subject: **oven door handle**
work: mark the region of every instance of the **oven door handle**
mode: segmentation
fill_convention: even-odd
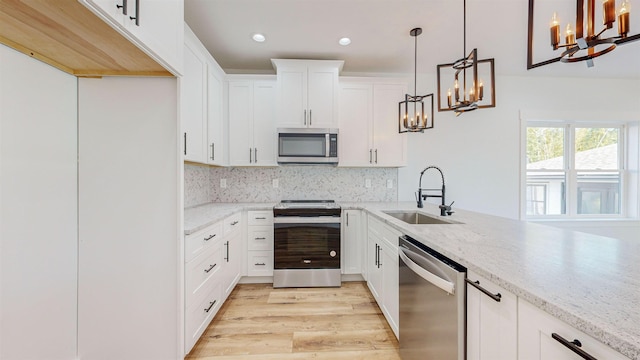
[[[425,280],[431,283],[449,294],[454,295],[455,293],[455,284],[440,277],[425,269],[410,259],[405,253],[405,251],[410,252],[410,250],[399,247],[399,256],[404,263],[413,271],[419,276]],[[425,258],[424,261],[430,261]]]
[[[335,224],[340,224],[340,217],[336,216],[314,217],[306,217],[288,216],[283,217],[274,217],[274,224]]]

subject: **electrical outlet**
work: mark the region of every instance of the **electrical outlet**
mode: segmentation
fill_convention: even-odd
[[[279,179],[273,179],[272,182],[272,187],[275,188],[279,188]]]
[[[223,188],[227,188],[227,180],[225,179],[220,179],[220,187]]]
[[[371,188],[371,179],[365,179],[365,187],[367,188]]]
[[[392,189],[393,187],[393,181],[392,179],[388,179],[387,182],[387,187],[388,189]]]

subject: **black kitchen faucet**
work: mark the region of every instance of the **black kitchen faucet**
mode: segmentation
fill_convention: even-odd
[[[430,197],[441,198],[441,205],[439,205],[440,211],[440,215],[443,216],[451,215],[454,212],[450,209],[454,202],[449,205],[445,205],[445,183],[444,176],[442,171],[438,166],[430,165],[423,170],[420,174],[419,185],[417,196],[417,208],[423,208],[423,201]],[[423,174],[430,169],[434,169],[438,170],[441,176],[442,181],[442,185],[441,189],[423,189],[421,183]],[[439,191],[442,193],[440,195],[436,195],[422,194],[423,191]]]

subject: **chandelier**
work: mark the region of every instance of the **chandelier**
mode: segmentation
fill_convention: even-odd
[[[426,129],[434,128],[433,93],[421,96],[417,95],[417,64],[417,38],[422,32],[422,28],[415,28],[410,31],[410,35],[415,38],[414,69],[414,95],[405,94],[405,100],[399,103],[399,133],[412,132],[422,132]],[[423,100],[430,97],[430,118],[425,111],[425,104]]]
[[[453,110],[457,116],[464,112],[472,111],[481,108],[495,107],[495,90],[494,59],[478,59],[477,49],[474,48],[467,56],[466,49],[466,0],[463,0],[463,58],[459,59],[452,63],[437,65],[438,97],[438,111],[449,111]],[[447,89],[446,95],[442,94],[444,89]],[[449,80],[444,80],[446,74]],[[443,81],[447,81],[443,87]]]
[[[586,61],[588,67],[594,67],[593,59],[610,52],[615,49],[619,39],[626,39],[629,31],[629,21],[630,5],[628,0],[623,0],[618,13],[618,36],[602,37],[605,31],[612,28],[616,19],[615,0],[603,0],[602,5],[603,28],[599,33],[595,34],[595,0],[587,0],[586,9],[586,37],[584,33],[585,11],[584,0],[577,0],[576,14],[575,33],[571,27],[571,23],[568,22],[565,33],[565,44],[560,45],[560,21],[554,12],[550,25],[551,45],[555,51],[560,48],[565,48],[560,57],[561,62],[569,63],[573,62]]]

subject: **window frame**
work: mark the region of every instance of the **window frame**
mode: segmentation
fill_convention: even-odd
[[[629,195],[627,163],[629,149],[627,145],[628,135],[628,127],[625,122],[605,121],[592,121],[544,120],[522,119],[521,160],[521,219],[536,221],[543,220],[600,220],[623,219],[629,216],[627,209],[629,205],[627,199]],[[617,128],[619,132],[617,147],[618,169],[577,169],[575,162],[575,136],[577,128]],[[579,206],[577,202],[579,197],[578,174],[587,172],[592,173],[619,173],[619,214],[582,214],[578,213]],[[557,172],[565,175],[564,214],[557,214],[531,215],[527,214],[527,196],[528,172]],[[527,169],[527,131],[528,127],[552,127],[564,129],[564,138],[563,149],[564,163],[562,169]]]

